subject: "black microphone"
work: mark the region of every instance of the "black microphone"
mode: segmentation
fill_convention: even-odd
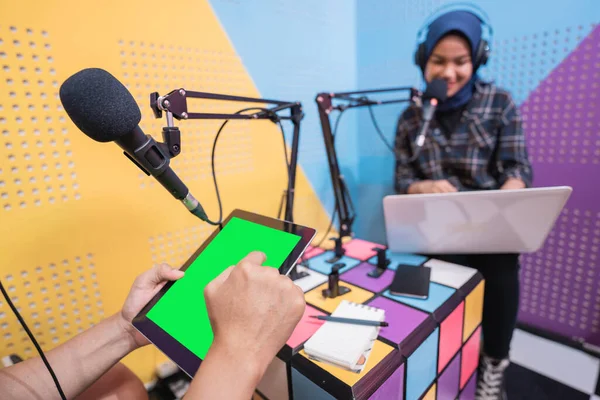
[[[150,136],[145,134],[138,125],[141,120],[141,112],[135,100],[126,87],[107,71],[95,68],[81,70],[68,78],[60,87],[60,99],[66,112],[77,127],[90,138],[99,142],[115,142],[124,150],[124,154],[146,174],[151,175],[177,199],[181,201],[190,212],[205,221],[210,223],[205,212],[200,204],[189,191],[187,187],[169,166],[170,158],[166,150]]]
[[[440,79],[434,79],[428,84],[422,97],[423,101],[423,124],[416,139],[417,153],[423,145],[425,141],[425,136],[432,118],[439,102],[445,101],[447,97],[447,81]]]

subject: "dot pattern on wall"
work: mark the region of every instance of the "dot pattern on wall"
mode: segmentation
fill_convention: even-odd
[[[173,267],[179,268],[198,248],[211,234],[215,228],[207,224],[199,224],[171,232],[162,233],[149,237],[148,241],[150,248],[153,263],[156,264],[166,263]]]
[[[492,80],[498,85],[510,91],[516,103],[520,105],[539,84],[581,41],[593,29],[593,25],[581,25],[541,32],[528,36],[497,39],[492,43],[492,55],[488,66],[482,70],[482,76],[486,79]]]
[[[521,107],[526,126],[529,147],[534,170],[534,186],[568,185],[573,187],[573,193],[543,247],[539,252],[522,256],[522,301],[519,317],[521,321],[571,337],[600,345],[600,306],[596,300],[600,294],[600,274],[599,270],[600,238],[600,188],[588,180],[600,174],[600,116],[597,112],[598,106],[598,88],[600,84],[600,28],[596,27],[577,47],[532,93]]]
[[[580,332],[600,333],[600,305],[595,300],[600,294],[600,290],[594,265],[597,265],[600,246],[600,215],[595,215],[590,211],[564,209],[541,251],[523,256],[523,261],[526,266],[522,275],[523,285],[528,289],[523,291],[520,309],[523,314],[532,314],[564,326],[573,335],[579,336]]]
[[[586,40],[568,60],[557,67],[545,81],[544,86],[537,89],[532,97],[523,104],[522,110],[526,118],[525,127],[527,131],[531,157],[538,164],[544,163],[595,164],[600,163],[600,137],[598,133],[600,122],[596,116],[599,104],[598,91],[600,84],[600,50],[591,40]]]
[[[135,97],[140,107],[143,117],[140,125],[145,132],[158,140],[162,138],[162,129],[166,124],[166,118],[155,119],[149,105],[150,93],[155,91],[162,95],[176,89],[183,88],[190,91],[220,93],[234,95],[245,95],[242,88],[246,79],[246,73],[236,54],[216,51],[154,43],[120,40],[119,46],[123,82]],[[185,182],[211,179],[211,154],[213,142],[223,120],[195,120],[179,121],[175,120],[175,124],[181,131],[181,153],[172,160],[172,167]],[[229,121],[219,138],[215,159],[216,173],[220,176],[253,171],[252,142],[248,121]],[[224,113],[231,113],[251,105],[244,103],[222,102],[187,98],[189,112]],[[139,175],[141,187],[159,185],[141,172]],[[165,82],[161,85],[156,85],[157,81]]]
[[[448,1],[440,0],[410,0],[404,2],[405,6],[404,21],[414,20],[416,18],[423,20],[428,17],[437,9],[446,3]]]
[[[47,31],[13,26],[1,26],[0,31],[0,77],[0,213],[79,199],[79,188],[67,126],[61,103],[58,97],[59,84],[53,58],[51,37]]]
[[[52,348],[93,325],[104,318],[104,308],[97,279],[95,262],[93,254],[88,254],[57,260],[40,265],[17,268],[18,273],[10,273],[1,277],[4,286],[13,303],[44,350]],[[27,357],[36,356],[36,349],[3,298],[0,302],[0,333],[3,345],[10,353],[23,354]]]

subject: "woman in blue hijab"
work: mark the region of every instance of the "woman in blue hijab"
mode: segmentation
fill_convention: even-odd
[[[436,78],[445,80],[448,85],[448,99],[437,106],[439,110],[450,110],[462,107],[470,100],[474,92],[474,86],[478,78],[476,74],[477,70],[481,65],[473,64],[478,58],[477,52],[482,40],[482,29],[478,17],[468,11],[454,11],[444,15],[433,21],[429,28],[424,45],[426,63],[424,71],[424,78],[427,83]]]
[[[427,84],[436,78],[447,82],[447,98],[439,103],[420,153],[414,154],[414,144],[422,123],[422,109],[412,105],[402,113],[397,126],[396,147],[399,156],[395,171],[395,190],[401,194],[428,193],[445,193],[470,190],[517,189],[529,187],[532,182],[532,170],[527,151],[519,112],[509,93],[480,79],[477,74],[478,70],[487,60],[489,48],[482,37],[482,20],[472,12],[459,10],[445,13],[434,20],[429,26],[425,41],[419,45],[415,58]],[[478,374],[477,399],[505,399],[504,372],[509,364],[508,357],[510,344],[516,323],[519,298],[519,254],[470,254],[466,255],[436,255],[435,258],[465,265],[478,269],[486,280],[482,323],[483,345]]]

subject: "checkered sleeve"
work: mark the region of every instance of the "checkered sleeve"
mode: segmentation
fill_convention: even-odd
[[[527,188],[532,186],[533,175],[532,166],[528,156],[525,136],[522,125],[522,117],[519,111],[510,95],[506,94],[504,101],[504,105],[501,117],[501,124],[499,136],[498,159],[501,169],[501,173],[499,181],[500,185],[510,178],[517,178],[523,181]]]
[[[407,194],[409,186],[413,183],[418,180],[414,164],[406,162],[412,157],[412,149],[410,141],[410,132],[415,129],[418,123],[417,113],[409,107],[399,118],[396,131],[395,147],[396,153],[395,180],[395,189],[398,194]]]

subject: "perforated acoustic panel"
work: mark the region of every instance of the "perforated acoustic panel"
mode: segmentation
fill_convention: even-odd
[[[18,269],[13,273],[4,274],[1,278],[13,303],[21,314],[29,323],[29,327],[43,348],[55,345],[92,326],[104,317],[104,311],[93,255],[89,253],[84,256],[79,256],[29,268]],[[16,354],[22,354],[27,357],[37,354],[25,331],[12,316],[12,312],[3,298],[0,302],[0,325],[5,351]]]
[[[13,4],[0,3],[0,255],[0,277],[46,351],[120,309],[136,276],[162,262],[179,267],[214,229],[193,216],[162,187],[132,164],[114,143],[97,144],[79,131],[62,110],[58,96],[59,85],[72,74],[86,67],[104,68],[128,86],[141,108],[143,130],[160,141],[165,120],[154,120],[149,104],[150,92],[164,93],[182,87],[188,90],[261,97],[206,1],[182,1],[177,6],[186,12],[178,14],[177,24],[152,24],[163,4],[157,1],[104,4],[96,9],[75,1],[63,2],[59,8],[55,4],[27,1]],[[232,121],[223,129],[216,151],[215,165],[226,217],[234,207],[276,217],[286,180],[282,138],[277,126],[270,121]],[[219,216],[210,168],[210,149],[221,121],[176,121],[181,131],[182,153],[171,164],[213,220]],[[325,230],[329,220],[300,167],[295,190],[302,206],[295,209],[295,221]],[[0,305],[0,338],[11,346],[0,346],[0,357],[15,353],[27,358],[36,355],[4,300]],[[150,345],[131,354],[123,361],[147,383],[152,379],[157,360],[164,358]],[[189,100],[190,111],[203,112],[233,112],[249,104]]]
[[[200,244],[206,240],[215,229],[207,224],[203,225],[194,225],[171,232],[161,233],[149,237],[148,241],[151,253],[153,263],[158,264],[166,263],[174,267],[179,267],[196,251]]]
[[[195,91],[234,94],[243,94],[246,73],[240,60],[235,53],[227,51],[215,51],[199,48],[193,48],[161,43],[160,44],[119,40],[123,82],[134,95],[140,106],[147,106],[150,92],[155,91],[162,95],[181,88]],[[174,159],[172,165],[187,182],[191,181],[212,179],[210,157],[215,134],[223,122],[219,120],[189,120],[179,126],[182,133],[182,154]],[[230,121],[218,143],[218,176],[242,173],[252,173],[254,170],[250,121]],[[221,113],[231,113],[251,105],[244,103],[234,103],[188,99],[188,112]],[[166,123],[165,118],[157,119],[147,111],[140,126],[148,133],[160,138],[162,128]],[[141,187],[156,185],[154,180],[147,181],[145,174],[139,173]],[[278,159],[283,162],[283,155]]]
[[[582,24],[561,29],[546,30],[529,36],[515,37],[508,39],[496,40],[492,43],[493,55],[490,60],[489,66],[483,70],[482,76],[493,81],[502,87],[510,89],[516,103],[521,104],[540,83],[564,58],[568,56],[589,33],[594,28],[593,24]]]
[[[2,85],[4,89],[0,101],[1,156],[0,169],[0,200],[3,210],[7,212],[12,210],[51,205],[58,201],[64,202],[79,199],[78,185],[68,128],[57,93],[59,84],[54,63],[52,40],[46,31],[13,26],[0,26],[0,65],[2,65]]]
[[[3,25],[0,29],[0,64],[2,68],[2,94],[0,102],[1,147],[0,152],[0,220],[6,229],[11,217],[18,221],[26,221],[30,209],[35,208],[49,212],[59,203],[63,204],[81,199],[68,126],[57,94],[59,84],[53,51],[53,39],[46,30],[35,30],[27,26]],[[23,261],[15,264],[9,270],[4,264],[0,276],[15,306],[31,324],[31,328],[43,345],[54,346],[101,319],[104,311],[92,254],[61,259],[49,257],[42,263]],[[0,325],[5,346],[3,351],[31,357],[33,346],[5,302],[0,301]],[[9,250],[3,246],[3,258],[6,263]]]
[[[534,165],[534,182],[536,186],[568,185],[573,187],[573,194],[541,251],[523,256],[522,297],[520,319],[525,322],[598,345],[600,344],[600,305],[597,301],[600,291],[599,254],[600,250],[600,191],[594,180],[600,173],[600,117],[598,113],[598,89],[600,85],[600,28],[596,27],[577,47],[533,92],[521,107],[525,121],[531,158]]]

